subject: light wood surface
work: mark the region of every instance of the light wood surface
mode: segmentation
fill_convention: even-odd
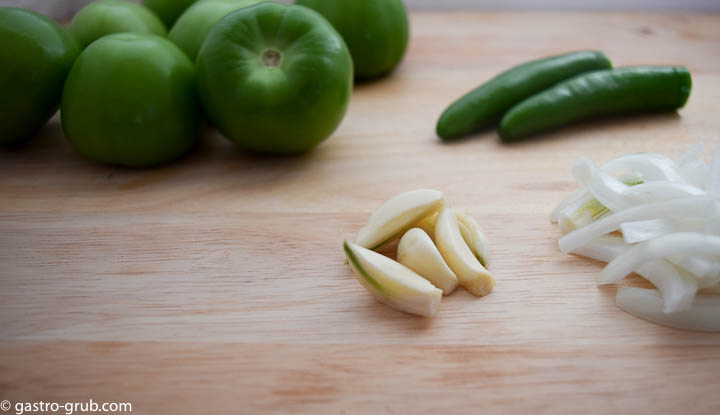
[[[308,156],[297,158],[259,157],[238,152],[215,132],[208,132],[198,151],[177,163],[154,170],[132,170],[92,165],[73,154],[55,118],[30,145],[0,155],[0,401],[96,401],[131,402],[137,414],[330,414],[537,413],[720,414],[720,334],[694,333],[658,327],[621,312],[613,303],[617,286],[598,288],[594,282],[601,264],[562,254],[555,248],[559,231],[548,222],[548,213],[573,185],[569,170],[574,158],[587,154],[599,163],[625,153],[643,151],[678,153],[700,140],[713,149],[720,145],[720,53],[720,15],[466,13],[412,15],[413,41],[405,63],[391,78],[357,87],[347,117],[335,136]],[[646,116],[579,125],[522,144],[503,147],[493,131],[445,146],[433,134],[436,117],[451,100],[509,66],[540,56],[587,48],[603,50],[618,64],[687,64],[695,78],[690,104],[677,115]],[[474,215],[485,228],[492,244],[497,291],[478,300],[461,290],[444,299],[436,319],[421,319],[397,312],[372,300],[343,264],[342,239],[352,238],[375,208],[394,194],[418,187],[439,188],[458,207]]]

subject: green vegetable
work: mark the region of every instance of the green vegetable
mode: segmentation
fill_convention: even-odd
[[[194,66],[185,54],[171,42],[159,36],[124,33],[107,36],[94,42],[79,56],[68,77],[62,97],[62,122],[66,136],[77,151],[87,158],[97,162],[130,166],[151,166],[170,161],[188,152],[196,143],[200,130],[200,106],[197,98]]]
[[[142,4],[153,11],[165,24],[168,29],[170,29],[181,14],[197,0],[142,0]]]
[[[609,60],[603,53],[592,51],[579,51],[528,62],[513,68],[497,76],[464,96],[449,106],[440,117],[436,129],[438,136],[446,140],[460,137],[479,130],[496,126],[505,112],[521,101],[564,80],[585,72],[612,67]]]
[[[261,0],[201,0],[184,12],[177,21],[175,25],[169,33],[168,38],[181,48],[190,58],[194,62],[203,42],[214,25],[231,12],[243,8],[254,5]]]
[[[95,40],[110,34],[127,32],[165,36],[167,32],[164,23],[149,9],[139,4],[121,0],[100,0],[88,4],[77,13],[70,24],[70,29],[77,39],[83,49]]]
[[[402,61],[407,47],[409,35],[409,24],[405,6],[401,0],[295,0],[296,4],[311,8],[324,16],[342,36],[346,43],[353,58],[355,75],[359,79],[368,79],[378,77],[389,73]]]
[[[0,8],[0,145],[9,145],[18,143],[30,137],[47,122],[59,106],[63,85],[73,63],[79,52],[79,48],[73,36],[51,19],[32,11],[16,8]]]
[[[561,83],[524,101],[513,108],[505,115],[500,124],[499,131],[502,141],[511,142],[541,132],[577,121],[594,117],[611,115],[675,110],[685,105],[691,90],[691,75],[686,67],[639,66],[592,72],[574,78]]]
[[[308,8],[271,2],[264,2],[257,5],[232,12],[212,28],[197,57],[198,83],[200,94],[206,113],[223,134],[240,148],[273,153],[297,153],[309,150],[328,137],[337,127],[345,114],[352,89],[352,62],[350,54],[340,36],[324,18]]]

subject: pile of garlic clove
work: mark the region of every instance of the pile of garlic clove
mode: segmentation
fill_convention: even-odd
[[[489,251],[487,239],[478,223],[471,216],[457,211],[446,203],[443,193],[437,190],[419,189],[397,195],[377,209],[353,242],[345,241],[344,248],[348,261],[360,283],[379,301],[400,311],[423,316],[434,316],[443,295],[449,295],[460,285],[473,294],[479,296],[489,295],[495,285],[495,280],[486,268],[489,262]],[[399,238],[396,261],[374,251]]]

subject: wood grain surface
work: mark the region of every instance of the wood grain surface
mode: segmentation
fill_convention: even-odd
[[[177,163],[148,171],[97,166],[77,157],[63,137],[57,117],[29,145],[0,155],[0,400],[130,402],[137,414],[410,414],[525,413],[720,414],[720,334],[694,333],[658,327],[624,313],[613,304],[617,286],[595,287],[601,264],[562,254],[555,248],[559,231],[547,221],[548,212],[573,186],[569,170],[574,158],[587,154],[599,163],[625,153],[643,151],[678,153],[703,140],[711,150],[720,145],[720,15],[652,14],[415,13],[412,17],[413,39],[406,61],[392,77],[357,87],[347,117],[335,135],[313,153],[299,158],[265,157],[238,152],[215,131],[208,131],[196,152]],[[503,146],[492,131],[452,144],[439,143],[433,134],[436,117],[455,97],[512,65],[546,55],[587,48],[604,50],[616,64],[685,64],[692,70],[695,85],[688,106],[676,114],[608,120],[571,127],[522,144]],[[499,281],[495,292],[479,300],[461,290],[444,299],[436,319],[422,319],[396,312],[372,300],[343,264],[342,239],[353,237],[377,205],[400,192],[419,187],[442,189],[454,204],[475,216],[488,232],[494,257],[491,269]]]

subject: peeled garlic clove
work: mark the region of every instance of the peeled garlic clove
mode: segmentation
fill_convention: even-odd
[[[456,211],[459,228],[462,236],[468,246],[484,267],[488,266],[490,258],[489,244],[483,230],[472,216],[462,212]],[[412,226],[422,229],[433,241],[435,238],[435,228],[437,219],[439,212],[433,214],[426,216]]]
[[[444,204],[443,193],[437,190],[419,189],[397,195],[377,209],[371,216],[369,221],[356,237],[354,243],[365,248],[375,250],[398,237],[414,223],[440,209]]]
[[[379,301],[397,310],[412,314],[431,317],[435,313],[442,298],[442,291],[407,267],[387,257],[353,243],[345,241],[343,246],[349,263],[354,271],[359,282]]]
[[[428,280],[433,284],[442,290],[444,295],[448,295],[456,289],[458,284],[457,278],[445,261],[429,236],[421,228],[412,228],[402,236],[397,247],[397,259],[399,263],[406,266]]]
[[[461,234],[455,210],[450,207],[445,207],[439,214],[435,229],[435,241],[439,250],[446,262],[458,278],[460,284],[474,295],[483,296],[491,292],[495,285],[494,279],[478,260],[465,242]]]
[[[484,267],[488,267],[490,256],[489,245],[486,237],[482,229],[473,217],[463,212],[456,211],[456,215],[462,237],[472,252]]]

